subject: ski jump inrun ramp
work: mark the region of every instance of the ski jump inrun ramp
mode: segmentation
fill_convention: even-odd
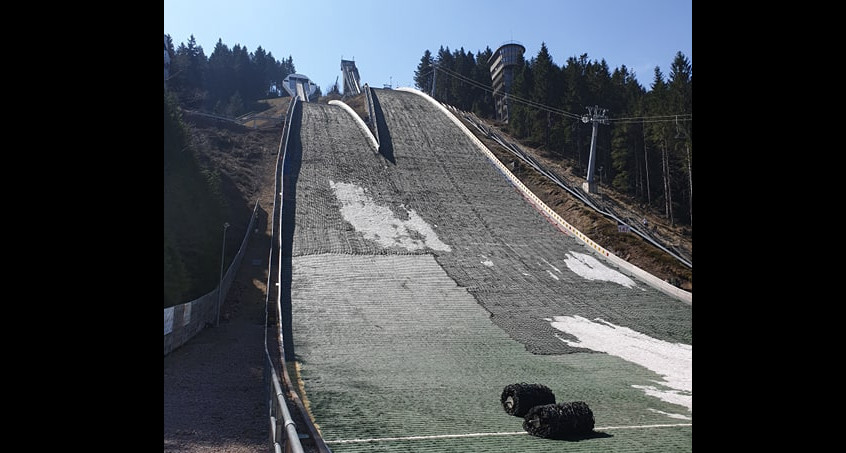
[[[297,366],[301,395],[326,443],[334,452],[380,451],[407,452],[692,451],[692,303],[688,294],[675,297],[555,224],[459,124],[447,109],[419,91],[370,88],[379,132],[376,138],[348,108],[334,104],[302,103],[294,109],[283,169],[282,237],[286,272],[281,284],[286,323],[285,359]],[[555,441],[531,436],[522,431],[522,419],[505,413],[499,401],[505,385],[523,382],[544,384],[554,391],[557,402],[585,401],[595,415],[595,436],[577,441]]]

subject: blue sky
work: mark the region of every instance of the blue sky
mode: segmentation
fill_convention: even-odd
[[[656,65],[667,76],[676,53],[681,51],[692,64],[692,0],[444,0],[412,1],[356,0],[345,2],[333,0],[275,1],[271,0],[164,0],[164,33],[170,35],[175,46],[187,42],[192,34],[208,58],[219,39],[231,49],[237,43],[252,53],[259,45],[279,60],[292,56],[297,73],[306,75],[325,92],[341,74],[340,59],[354,60],[363,82],[378,88],[390,83],[393,87],[414,86],[413,75],[426,49],[436,54],[441,45],[453,51],[460,48],[475,53],[489,47],[493,50],[511,40],[526,46],[526,59],[535,57],[544,42],[558,67],[563,66],[568,58],[586,54],[591,61],[605,59],[611,71],[625,65],[643,87],[649,91]]]

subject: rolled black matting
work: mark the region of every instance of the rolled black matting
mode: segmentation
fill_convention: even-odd
[[[576,437],[587,434],[593,431],[595,421],[591,410],[586,403],[579,401],[544,405],[532,407],[524,417],[523,426],[524,430],[534,436],[553,439],[560,439]]]
[[[524,417],[532,407],[555,403],[555,396],[551,389],[541,384],[518,383],[507,385],[504,389],[501,395],[501,403],[506,413],[520,417]]]

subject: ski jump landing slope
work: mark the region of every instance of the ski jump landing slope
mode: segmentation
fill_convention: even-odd
[[[290,262],[282,294],[289,311],[287,354],[298,364],[302,395],[327,445],[335,452],[519,452],[692,451],[692,305],[657,290],[615,266],[578,239],[561,231],[542,215],[432,99],[418,92],[374,89],[374,102],[380,124],[378,149],[346,108],[306,102],[294,120],[286,156],[283,222]],[[576,441],[550,440],[526,435],[520,418],[505,413],[499,399],[506,384],[541,383],[552,389],[558,402],[585,401],[594,413],[595,435]]]

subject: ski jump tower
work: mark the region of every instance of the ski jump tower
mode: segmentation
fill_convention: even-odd
[[[344,95],[357,95],[361,93],[360,80],[359,73],[354,61],[346,60],[341,59],[341,68],[344,80]]]

